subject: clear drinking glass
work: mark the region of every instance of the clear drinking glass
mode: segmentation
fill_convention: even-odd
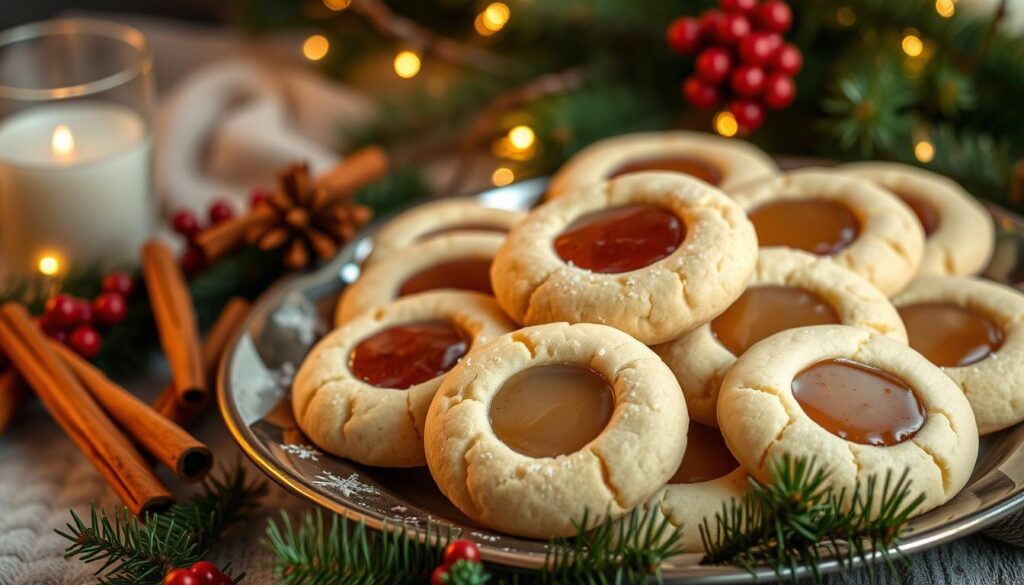
[[[74,267],[123,265],[136,260],[141,245],[150,234],[154,217],[152,158],[152,124],[154,109],[153,59],[148,43],[140,31],[115,23],[86,19],[66,19],[27,24],[0,33],[0,275],[61,274]]]

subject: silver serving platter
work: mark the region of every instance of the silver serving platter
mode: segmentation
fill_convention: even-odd
[[[336,299],[346,286],[358,279],[361,262],[372,250],[374,229],[370,229],[342,250],[336,259],[312,272],[284,279],[264,294],[227,351],[219,373],[218,394],[223,418],[241,448],[269,477],[297,495],[334,512],[365,521],[368,526],[405,525],[422,538],[427,523],[452,528],[479,545],[484,560],[510,567],[535,569],[545,561],[546,543],[511,536],[481,527],[459,512],[437,489],[427,469],[387,469],[367,467],[318,451],[297,427],[292,414],[289,396],[291,379],[309,349],[330,328]],[[1024,504],[1024,424],[984,438],[974,474],[966,487],[950,502],[913,520],[900,550],[911,553],[990,527]],[[985,276],[1019,286],[1024,280],[1024,220],[1000,208],[989,206],[999,226],[996,254]],[[769,568],[752,573],[740,568],[699,566],[700,554],[678,556],[663,570],[666,583],[746,583],[775,579]],[[537,179],[483,192],[476,198],[486,206],[526,211],[540,201],[547,180]],[[818,567],[823,573],[837,569],[836,562],[827,560]]]

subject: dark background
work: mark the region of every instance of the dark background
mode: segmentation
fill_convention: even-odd
[[[229,0],[0,0],[0,30],[20,24],[54,17],[62,12],[76,10],[122,12],[174,17],[197,22],[217,22],[225,20],[230,15],[233,2]]]

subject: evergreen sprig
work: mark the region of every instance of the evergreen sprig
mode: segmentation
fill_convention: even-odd
[[[769,566],[778,577],[796,584],[802,565],[817,584],[821,579],[818,566],[824,557],[835,559],[842,570],[850,569],[858,561],[865,562],[873,579],[875,568],[870,562],[878,554],[890,567],[893,562],[888,550],[897,544],[907,522],[923,501],[924,495],[912,493],[906,472],[894,481],[890,470],[879,487],[879,479],[873,476],[849,493],[844,490],[836,491],[828,480],[827,470],[804,458],[793,459],[786,455],[770,463],[771,482],[763,484],[751,478],[751,489],[741,500],[734,500],[714,516],[714,531],[706,518],[700,529],[706,553],[704,564],[733,564],[753,571],[760,566]]]
[[[117,506],[109,513],[93,504],[87,522],[71,510],[72,521],[67,524],[65,530],[55,529],[56,533],[71,542],[65,551],[65,558],[77,558],[86,563],[102,563],[95,573],[99,582],[105,585],[144,585],[161,583],[165,574],[173,568],[185,567],[206,556],[228,528],[236,524],[258,505],[258,501],[266,492],[266,484],[259,480],[249,480],[243,467],[237,463],[231,470],[221,470],[221,477],[207,479],[199,492],[186,502],[173,505],[166,513],[146,515],[141,521],[122,506]],[[238,582],[240,575],[233,578]]]

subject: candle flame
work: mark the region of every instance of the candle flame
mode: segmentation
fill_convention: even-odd
[[[51,142],[52,149],[55,155],[59,157],[66,157],[70,155],[74,152],[74,138],[69,127],[65,125],[59,125],[54,130]]]

